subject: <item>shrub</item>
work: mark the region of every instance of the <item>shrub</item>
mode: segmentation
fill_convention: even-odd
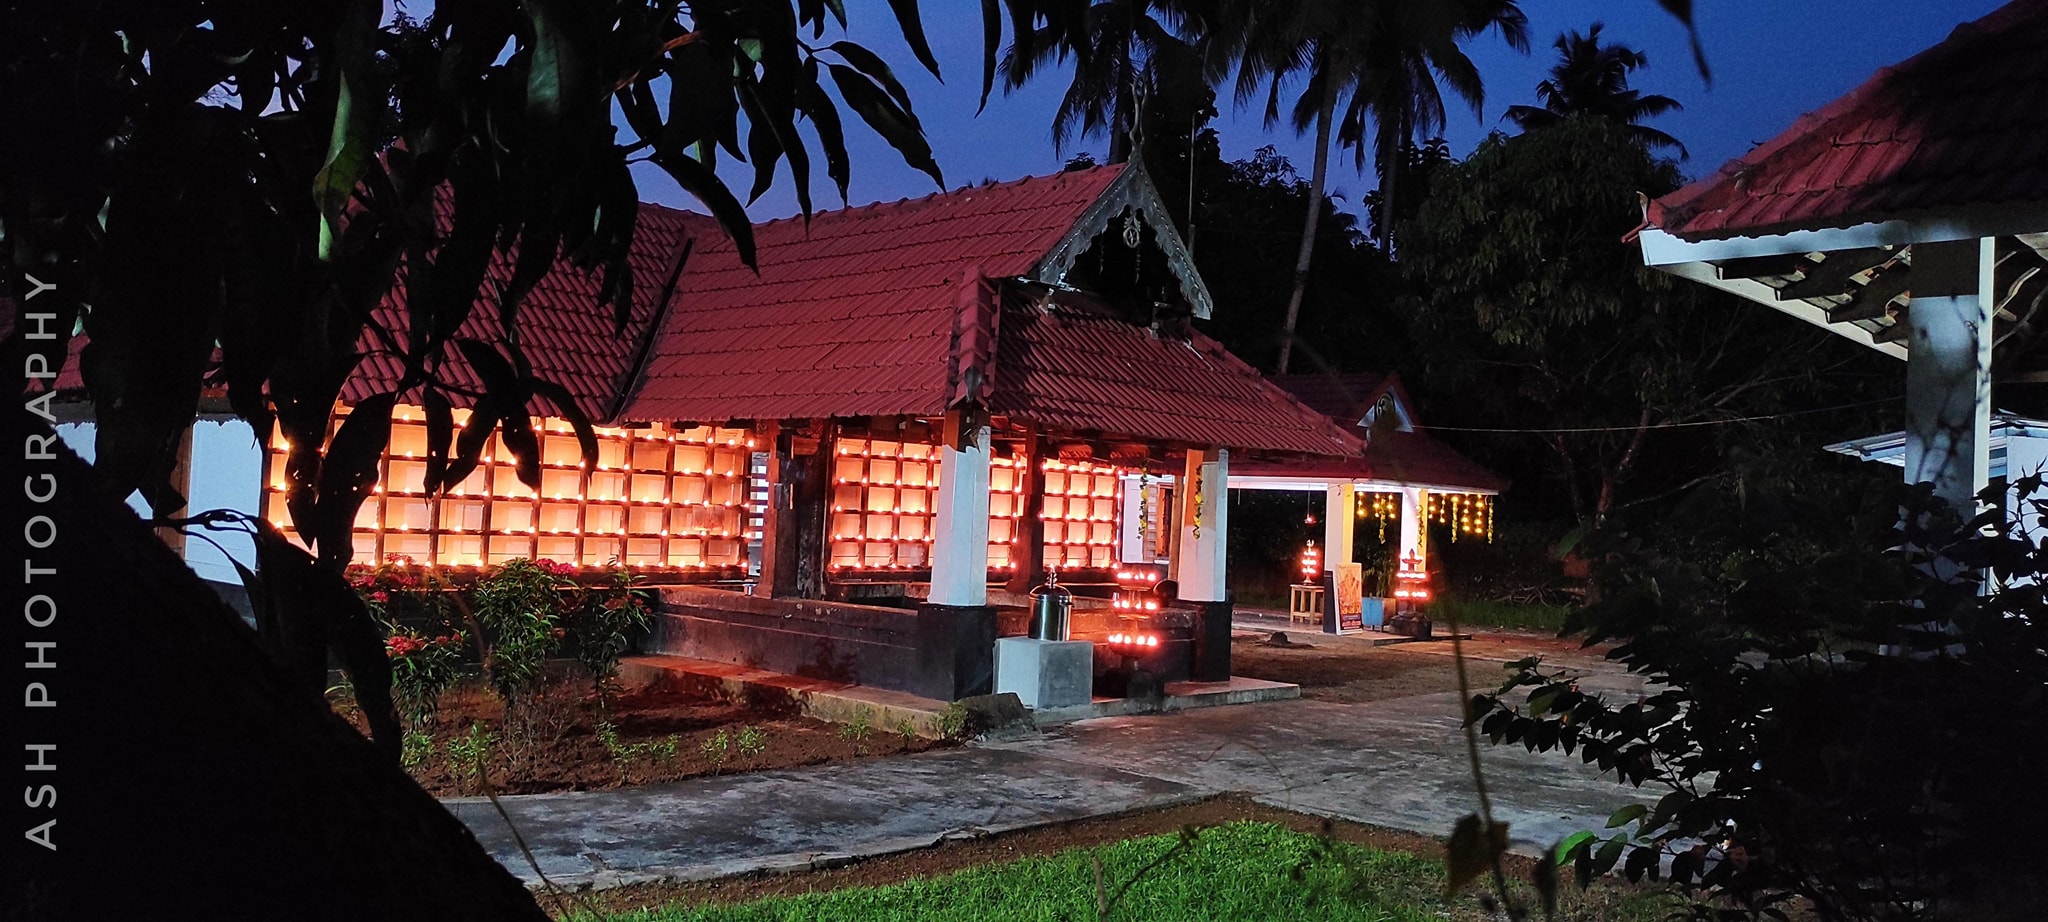
[[[1608,656],[1654,683],[1641,701],[1613,701],[1580,687],[1575,677],[1528,659],[1498,693],[1474,696],[1470,714],[1494,741],[1573,753],[1631,785],[1663,789],[1654,807],[1624,806],[1608,822],[1615,835],[1578,834],[1561,849],[1584,879],[1620,864],[1628,878],[1656,877],[1667,860],[1671,877],[1707,902],[1701,912],[1779,915],[1786,904],[1803,899],[1827,919],[1977,918],[1994,906],[2040,899],[2048,805],[2034,760],[2013,757],[2048,734],[2048,628],[2041,616],[2048,553],[2036,537],[2003,520],[2003,495],[1986,493],[1991,512],[1961,523],[1922,488],[1900,501],[1889,493],[1867,506],[1863,522],[1904,521],[1903,525],[1844,535],[1836,509],[1833,547],[1758,518],[1783,514],[1782,497],[1751,496],[1746,504],[1706,501],[1692,508],[1690,553],[1675,553],[1623,536],[1602,548],[1610,590],[1584,614],[1587,642],[1620,639]],[[2017,482],[2027,494],[2040,487],[2038,475]]]
[[[437,711],[440,696],[459,676],[459,668],[466,639],[460,631],[428,638],[402,628],[386,639],[386,651],[392,667],[393,698],[408,730],[416,732],[430,729]]]
[[[574,639],[576,657],[592,678],[600,700],[604,700],[612,680],[617,674],[619,658],[629,649],[635,637],[648,629],[651,623],[651,610],[638,576],[614,562],[606,585],[578,592],[573,608],[565,618],[568,635]]]
[[[563,591],[575,588],[567,567],[548,561],[513,560],[482,576],[474,586],[475,615],[488,635],[488,650],[483,664],[493,690],[510,705],[535,693],[544,677],[545,659],[559,647],[567,632],[560,624]]]

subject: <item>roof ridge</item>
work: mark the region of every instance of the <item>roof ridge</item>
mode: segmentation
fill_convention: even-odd
[[[937,190],[918,197],[900,197],[894,201],[878,200],[858,205],[845,204],[837,208],[818,210],[808,216],[810,220],[826,217],[841,217],[863,212],[869,213],[911,208],[932,203],[938,200],[977,191],[1020,187],[1028,183],[1059,180],[1063,177],[1107,171],[1121,172],[1127,164],[1103,164],[1087,168],[1032,175],[977,185],[964,184],[953,189]],[[758,228],[802,220],[807,217],[799,213],[771,218],[754,224]]]

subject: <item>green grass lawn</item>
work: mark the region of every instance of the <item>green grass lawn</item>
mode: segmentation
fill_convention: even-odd
[[[1471,895],[1447,904],[1439,895],[1443,882],[1442,864],[1412,855],[1338,843],[1324,851],[1317,838],[1267,823],[1237,822],[1204,830],[1191,850],[1156,867],[1127,892],[1110,917],[1122,920],[1185,920],[1263,922],[1270,920],[1394,922],[1485,917]],[[1096,916],[1093,859],[1101,858],[1110,890],[1174,847],[1178,837],[1166,834],[966,870],[932,879],[763,900],[726,907],[669,907],[608,916],[608,922],[754,922],[910,920],[981,922],[1093,920]],[[1661,918],[1673,905],[1660,895],[1595,888],[1593,902],[1576,894],[1573,918],[1644,920]]]
[[[1443,598],[1431,605],[1428,615],[1439,625],[1448,630],[1450,614],[1455,614],[1460,630],[1503,629],[1553,634],[1560,632],[1572,606],[1480,600],[1462,600]]]

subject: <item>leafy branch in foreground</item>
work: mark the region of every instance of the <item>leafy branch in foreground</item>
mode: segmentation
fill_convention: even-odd
[[[1629,785],[1663,790],[1655,805],[1622,807],[1609,819],[1612,836],[1580,832],[1558,850],[1582,882],[1618,866],[1630,880],[1665,876],[1697,897],[1702,918],[1785,918],[1797,904],[1826,919],[1985,918],[2042,895],[2048,847],[2028,831],[2048,827],[2048,802],[2030,761],[2013,755],[2048,736],[2048,635],[2040,614],[2048,554],[2039,537],[2004,516],[2005,495],[1996,487],[1978,498],[1989,511],[1963,522],[1924,488],[1869,498],[1856,528],[1844,528],[1841,512],[1813,517],[1815,535],[1757,527],[1759,518],[1802,498],[1752,493],[1745,504],[1705,495],[1679,508],[1696,541],[1680,555],[1626,530],[1603,539],[1607,596],[1578,625],[1588,644],[1617,640],[1608,656],[1651,684],[1641,701],[1616,701],[1585,689],[1567,674],[1527,660],[1498,692],[1473,697],[1470,710],[1493,741],[1577,756]],[[2016,495],[2032,497],[2042,484],[2038,474],[2014,481]],[[2022,506],[2030,518],[2048,509],[2031,497]]]

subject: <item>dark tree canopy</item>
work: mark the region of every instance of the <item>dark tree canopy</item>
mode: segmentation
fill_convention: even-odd
[[[1641,220],[1640,199],[1674,189],[1680,179],[1673,164],[1652,158],[1622,125],[1582,116],[1517,137],[1493,136],[1463,162],[1442,166],[1433,178],[1431,195],[1407,227],[1402,263],[1415,317],[1414,350],[1424,358],[1428,399],[1455,412],[1431,414],[1437,425],[1546,430],[1488,438],[1509,473],[1520,473],[1517,492],[1581,521],[1599,521],[1632,498],[1621,491],[1632,481],[1642,481],[1636,500],[1707,474],[1733,438],[1762,436],[1767,428],[1719,425],[1660,433],[1671,424],[1724,422],[1837,401],[1866,400],[1898,370],[1880,357],[1817,329],[1647,268],[1626,236]],[[1547,448],[1547,462],[1532,468],[1527,450],[1533,439]]]

